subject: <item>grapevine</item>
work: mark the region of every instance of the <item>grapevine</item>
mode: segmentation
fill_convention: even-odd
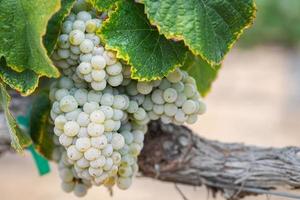
[[[254,0],[203,1],[157,0],[39,0],[1,1],[0,9],[0,102],[8,127],[12,147],[19,153],[29,149],[36,161],[40,176],[50,171],[48,161],[54,161],[57,166],[62,190],[83,198],[91,187],[106,187],[112,192],[114,188],[129,190],[139,172],[146,176],[142,163],[151,161],[144,158],[144,153],[154,149],[153,158],[160,158],[160,145],[171,149],[175,143],[177,153],[190,152],[193,156],[194,137],[190,137],[190,149],[186,150],[188,140],[184,137],[178,136],[177,129],[186,135],[185,126],[196,123],[200,115],[206,113],[206,105],[203,99],[210,89],[220,70],[223,59],[245,28],[252,24],[256,11]],[[24,96],[33,95],[34,99],[29,98],[31,104],[26,108],[28,114],[23,116],[14,116],[11,112],[11,92],[8,87]],[[152,132],[164,139],[171,138],[169,145],[157,144]],[[184,153],[183,160],[190,153]],[[154,162],[150,167],[157,167]],[[179,159],[175,164],[183,162]]]

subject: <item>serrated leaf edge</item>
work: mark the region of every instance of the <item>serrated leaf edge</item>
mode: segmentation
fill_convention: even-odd
[[[164,35],[168,39],[173,39],[183,41],[184,43],[193,54],[199,56],[205,61],[212,66],[215,65],[221,64],[224,59],[229,51],[230,51],[237,40],[239,40],[240,37],[246,29],[250,27],[254,22],[255,17],[256,19],[257,7],[255,1],[253,0],[251,5],[253,8],[252,14],[250,18],[249,17],[249,22],[238,32],[235,34],[235,38],[233,38],[230,42],[228,47],[224,53],[224,55],[222,59],[218,62],[215,62],[205,57],[203,53],[199,52],[196,50],[191,48],[190,45],[187,44],[186,40],[184,40],[184,36],[170,33],[164,32],[160,29],[163,29],[156,23],[154,21],[149,15],[147,11],[147,8],[144,3],[144,11],[151,25],[156,26],[159,32],[160,33]]]
[[[125,63],[131,66],[131,78],[140,81],[148,81],[159,80],[166,76],[167,76],[167,74],[173,71],[178,67],[182,66],[184,64],[185,60],[187,57],[187,53],[186,51],[185,56],[182,62],[182,63],[174,65],[171,69],[165,72],[162,77],[158,76],[149,78],[150,77],[140,77],[142,76],[138,75],[137,70],[132,64],[130,61],[129,55],[126,55],[123,51],[123,54],[120,49],[116,47],[109,46],[106,41],[103,34],[101,32],[101,28],[108,24],[110,19],[111,15],[118,11],[118,10],[121,3],[120,1],[115,4],[116,6],[116,8],[108,13],[108,19],[106,20],[102,23],[102,26],[99,30],[98,28],[97,34],[100,38],[100,40],[104,42],[105,46],[105,49],[109,50],[114,51],[116,52],[116,56],[118,59],[122,59]]]

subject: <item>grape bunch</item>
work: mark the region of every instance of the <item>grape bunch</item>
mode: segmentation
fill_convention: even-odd
[[[50,115],[53,126],[55,148],[53,154],[53,159],[58,163],[60,176],[62,180],[62,187],[65,192],[73,192],[78,196],[84,196],[92,185],[98,186],[102,185],[111,189],[115,184],[121,189],[128,189],[132,183],[132,179],[138,171],[137,159],[144,145],[144,136],[147,131],[147,124],[152,120],[160,120],[164,123],[174,123],[180,125],[186,123],[195,123],[198,115],[205,113],[205,105],[198,94],[195,80],[186,73],[178,68],[160,80],[144,82],[131,79],[131,72],[130,67],[118,60],[115,53],[105,49],[96,33],[101,27],[102,22],[107,17],[105,13],[98,13],[82,0],[78,0],[71,13],[63,23],[61,29],[62,33],[59,37],[52,58],[54,64],[61,69],[62,77],[54,81],[50,88],[49,97],[52,103]]]
[[[142,107],[138,109],[144,109],[144,111],[138,111],[146,113],[149,119],[147,120],[156,120],[160,119],[164,124],[173,123],[179,125],[181,125],[185,123],[192,124],[196,122],[199,114],[203,114],[206,110],[204,102],[200,99],[200,95],[197,91],[196,81],[186,73],[188,72],[183,71],[178,68],[176,69],[161,80],[146,82],[140,82],[130,79],[130,68],[125,66],[124,74],[125,80],[122,85],[125,86],[126,93],[130,96],[130,99],[135,100],[131,105],[130,109],[128,111],[133,113],[137,111],[137,105]]]
[[[62,26],[62,33],[58,38],[57,47],[52,56],[52,59],[57,67],[61,68],[64,75],[69,76],[79,87],[82,85],[88,84],[95,90],[100,91],[106,88],[107,83],[108,84],[114,87],[118,86],[123,82],[122,69],[122,64],[116,60],[116,56],[114,52],[105,50],[103,46],[100,43],[100,38],[96,35],[96,31],[101,27],[102,19],[107,15],[103,14],[98,18],[96,18],[96,13],[92,11],[81,11],[76,14],[72,13],[67,17]]]

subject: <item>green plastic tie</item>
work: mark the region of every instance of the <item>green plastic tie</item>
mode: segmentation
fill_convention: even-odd
[[[30,145],[27,149],[30,151],[36,166],[38,170],[40,176],[42,176],[47,174],[51,171],[50,168],[48,160],[46,159],[42,156],[35,150],[34,145]],[[25,132],[28,132],[29,126],[29,116],[31,115],[26,115],[28,116],[19,116],[17,117],[17,121],[20,126],[21,129],[25,130]]]

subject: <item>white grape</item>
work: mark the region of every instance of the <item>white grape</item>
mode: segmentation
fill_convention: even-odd
[[[93,111],[98,109],[99,108],[99,104],[98,104],[95,102],[88,102],[84,104],[83,107],[83,111],[89,114],[93,112]]]
[[[137,84],[137,88],[138,92],[145,95],[150,93],[152,91],[153,87],[151,83],[149,82],[138,82]]]
[[[59,101],[64,97],[68,95],[69,95],[69,91],[67,89],[64,88],[56,90],[55,95],[55,99]]]
[[[103,169],[101,168],[94,168],[90,167],[89,170],[89,172],[92,176],[97,177],[101,176],[102,172],[103,174]]]
[[[79,55],[81,52],[79,47],[77,46],[75,46],[71,45],[70,47],[70,51],[75,55]],[[80,45],[81,40],[79,43]],[[72,53],[71,56],[69,57],[72,57]],[[83,37],[82,41],[84,39]]]
[[[73,96],[69,95],[65,96],[60,100],[60,109],[64,112],[70,112],[74,110],[78,107],[78,104],[76,100]]]
[[[114,120],[109,119],[104,122],[104,127],[106,132],[110,132],[114,130],[116,125]]]
[[[81,152],[77,150],[78,149],[74,146],[76,145],[72,145],[67,148],[67,152],[68,158],[75,161],[78,160],[83,156]]]
[[[73,140],[73,138],[68,136],[64,134],[63,134],[59,136],[59,140],[60,144],[66,147],[70,146],[72,144]]]
[[[77,183],[74,187],[74,194],[78,197],[82,197],[86,195],[87,191],[86,186],[83,184],[78,183],[78,185]]]
[[[169,116],[170,117],[175,116],[175,115],[177,112],[177,106],[174,104],[168,103],[164,105],[164,111],[165,115]]]
[[[113,160],[109,157],[110,158],[107,158],[104,166],[103,167],[104,170],[107,171],[108,171],[112,168],[113,164]]]
[[[80,47],[81,52],[85,53],[89,53],[92,52],[93,48],[94,50],[94,45],[92,41],[88,39],[85,39],[81,42]]]
[[[93,102],[100,103],[102,95],[102,93],[94,90],[90,90],[88,93],[88,100],[89,102]]]
[[[90,64],[90,62],[92,58],[93,57],[91,53],[88,53],[84,54],[80,54],[79,59],[81,62],[85,62]],[[79,49],[81,52],[80,48]]]
[[[73,24],[72,29],[75,30],[79,30],[83,32],[85,32],[85,22],[81,20],[77,20],[73,22]]]
[[[90,166],[94,168],[99,168],[104,166],[106,162],[106,160],[105,156],[101,155],[97,158],[97,159],[90,162]]]
[[[103,123],[105,120],[105,114],[100,110],[95,110],[97,111],[93,111],[90,115],[90,118],[91,122],[98,123]]]
[[[96,82],[102,81],[104,80],[106,76],[106,72],[103,70],[92,70],[91,75],[94,81],[98,81]]]
[[[92,123],[90,123],[87,128],[88,134],[93,137],[102,135],[104,132],[104,125],[100,124]]]
[[[83,32],[79,30],[74,30],[70,32],[69,37],[69,42],[73,45],[78,45],[84,40],[85,36]]]
[[[88,100],[88,91],[85,89],[78,89],[74,94],[74,96],[76,100],[80,106],[84,105]]]
[[[59,36],[58,39],[57,44],[60,48],[67,49],[70,47],[69,38],[70,37],[66,34],[63,34]]]
[[[77,137],[81,138],[79,137],[88,137],[89,135],[86,127],[81,127],[77,136]]]
[[[62,33],[67,34],[69,34],[72,30],[73,22],[71,21],[67,21],[69,20],[65,21],[62,25]]]
[[[76,161],[76,165],[81,168],[86,168],[90,166],[90,163],[85,157],[81,157],[80,159]]]
[[[65,134],[70,137],[73,137],[78,134],[80,127],[75,121],[69,121],[65,123],[64,126],[64,134]]]
[[[76,109],[73,111],[69,112],[65,114],[65,118],[69,121],[76,121],[81,111],[80,109]]]
[[[104,48],[101,46],[97,47],[99,46],[95,46],[93,51],[93,55],[96,55],[94,56],[99,55],[103,55],[104,51]],[[106,62],[104,58],[102,57],[104,61],[105,62]]]
[[[110,157],[111,156],[113,152],[113,148],[112,144],[107,144],[102,151],[102,155],[104,155],[106,157]]]
[[[61,187],[63,190],[64,191],[67,193],[69,193],[73,191],[75,185],[74,182],[62,182],[61,185]]]
[[[104,51],[103,56],[105,58],[107,65],[111,65],[115,64],[117,60],[116,61],[116,56],[114,52],[110,51]]]
[[[76,141],[76,145],[75,145],[77,149],[81,152],[83,152],[90,148],[91,144],[91,142],[89,138],[78,138]]]
[[[102,104],[100,105],[108,106],[112,106],[114,101],[114,97],[113,95],[109,93],[106,93],[102,95],[100,103]]]
[[[156,103],[153,107],[153,112],[158,115],[162,115],[164,111],[164,106],[162,105],[158,105]]]
[[[103,56],[97,55],[95,56],[93,56],[91,60],[91,64],[94,69],[99,69],[97,70],[104,69],[106,65],[106,61]]]
[[[76,17],[79,21],[80,20],[87,22],[85,21],[91,20],[92,17],[90,13],[85,11],[82,11],[78,13]]]
[[[58,136],[59,136],[63,134],[63,130],[61,129],[59,129],[56,127],[55,126],[53,130],[55,135]]]
[[[129,99],[127,99],[122,95],[116,95],[115,97],[114,95],[113,107],[113,108],[123,110],[127,109],[127,108],[129,104]]]
[[[169,73],[166,78],[167,78],[168,81],[172,83],[177,83],[182,80],[182,76],[183,77],[181,72],[180,69],[176,68],[173,72]]]
[[[187,100],[187,102],[186,100],[182,106],[182,109],[185,114],[191,114],[195,112],[196,110],[196,105],[194,101],[192,100]]]
[[[121,189],[125,190],[129,188],[130,187],[132,183],[132,179],[127,177],[125,178],[121,177],[123,178],[119,177],[121,178],[118,178],[117,182],[117,186]]]
[[[112,65],[110,65],[105,68],[107,73],[112,76],[114,76],[120,74],[122,70],[122,66],[120,62],[118,62]]]
[[[151,95],[151,98],[154,103],[157,104],[164,104],[165,102],[164,98],[163,97],[163,90],[157,89],[156,90],[155,89]]]
[[[74,85],[71,79],[70,79],[66,77],[63,77],[59,79],[59,87],[62,88],[67,89],[71,89]]]
[[[187,119],[187,117],[185,113],[180,109],[178,110],[177,111],[174,118],[176,118],[174,119],[181,123],[184,123]]]
[[[105,115],[106,119],[111,119],[112,118],[114,114],[114,109],[113,111],[112,107],[108,106],[100,106],[99,110],[101,110]]]
[[[63,59],[65,59],[69,58],[70,54],[70,51],[67,49],[58,49],[57,52],[58,56]]]
[[[54,123],[55,123],[55,127],[61,129],[63,129],[65,124],[67,121],[65,117],[63,116],[65,115],[58,115],[60,116],[56,117]]]
[[[77,118],[77,123],[82,127],[88,126],[88,125],[90,122],[90,117],[87,113],[83,112],[79,113],[79,114]]]
[[[121,158],[122,158],[120,153],[116,151],[114,151],[111,156],[113,163],[113,164],[117,165],[120,164],[121,160]]]
[[[91,86],[94,90],[99,91],[103,90],[106,86],[107,82],[106,81],[102,81],[98,82],[93,81],[91,84]]]
[[[114,109],[114,113],[112,119],[116,121],[118,121],[122,120],[123,116],[124,116],[124,112],[123,111],[118,109]]]
[[[73,176],[72,171],[67,168],[65,168],[61,170],[60,169],[59,174],[60,178],[65,182],[70,182],[72,181],[74,177]]]
[[[87,160],[92,161],[97,159],[101,154],[100,150],[99,150],[95,148],[92,147],[90,148],[86,151],[84,152],[84,156]]]
[[[191,84],[185,84],[184,87],[184,93],[188,99],[189,98],[192,97],[196,94],[197,90],[195,86]]]
[[[120,74],[113,76],[109,76],[107,81],[111,86],[116,87],[120,85],[121,85],[121,84],[123,80],[123,75],[121,74]]]
[[[108,142],[106,136],[104,135],[103,135],[96,137],[92,137],[91,140],[91,146],[96,148],[98,149],[102,149],[106,146]]]
[[[88,20],[87,20],[85,24],[85,26],[86,32],[91,33],[95,32],[96,28],[97,28],[97,24],[96,24],[95,20],[90,20],[92,19]]]
[[[177,97],[177,93],[175,89],[171,88],[166,88],[168,89],[164,90],[163,95],[164,100],[168,103],[172,103],[176,101]]]
[[[142,120],[146,118],[146,113],[144,109],[142,108],[138,108],[138,109],[134,114],[134,118],[138,120]]]
[[[122,148],[125,144],[125,142],[124,138],[121,134],[115,133],[117,134],[113,134],[113,137],[111,143],[113,147],[113,149],[118,150]]]
[[[198,117],[196,114],[191,114],[193,115],[189,115],[187,121],[185,121],[189,124],[192,124],[196,122]]]
[[[164,90],[165,90],[171,87],[171,83],[166,79],[162,79],[159,86],[159,89]]]

